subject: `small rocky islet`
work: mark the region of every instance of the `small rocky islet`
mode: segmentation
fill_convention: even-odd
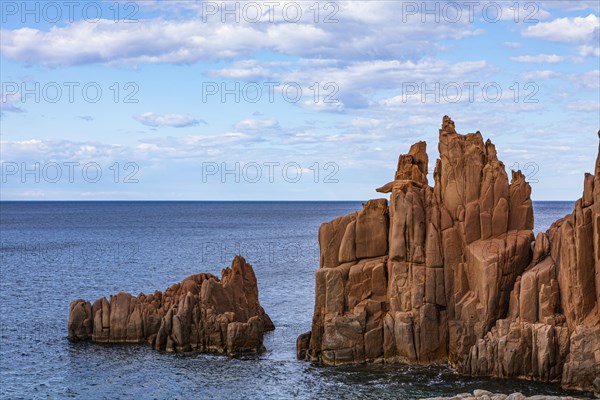
[[[221,279],[207,273],[193,275],[161,292],[157,291],[150,295],[141,294],[136,297],[123,291],[112,296],[107,300],[104,296],[93,303],[80,299],[71,302],[69,308],[68,337],[72,340],[89,340],[101,343],[149,343],[154,349],[172,352],[195,351],[221,353],[232,356],[261,353],[264,349],[263,333],[274,329],[273,323],[259,303],[257,281],[251,265],[241,256],[235,256],[230,268],[223,269]]]

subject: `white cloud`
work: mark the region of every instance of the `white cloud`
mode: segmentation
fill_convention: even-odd
[[[551,14],[538,3],[530,2],[489,2],[478,4],[476,11],[483,17],[482,21],[494,21],[498,18],[496,10],[500,11],[499,20],[508,22],[519,23],[523,22],[526,23],[537,22],[537,21],[550,18]],[[487,8],[483,8],[487,5]]]
[[[371,97],[378,92],[390,91],[396,93],[402,93],[404,86],[414,84],[420,85],[425,84],[432,88],[437,81],[443,85],[451,82],[462,86],[465,82],[482,81],[495,71],[495,67],[482,60],[453,63],[427,58],[417,62],[396,60],[379,60],[344,62],[334,60],[302,59],[295,65],[279,68],[272,64],[268,64],[271,75],[267,78],[271,81],[283,83],[296,83],[301,86],[304,97],[297,105],[315,111],[333,112],[338,113],[351,109],[365,109],[373,104]],[[213,75],[235,79],[238,74],[228,75],[232,68],[211,71]],[[315,82],[319,83],[318,98],[315,99]],[[277,89],[282,90],[283,85]]]
[[[519,62],[528,63],[556,63],[564,61],[565,57],[554,54],[548,55],[550,54],[540,54],[536,55],[526,55],[511,57],[511,60]]]
[[[535,71],[531,71],[523,72],[521,75],[522,79],[527,80],[543,80],[553,78],[559,75],[555,71],[547,70],[537,70]]]
[[[192,116],[179,114],[170,114],[160,115],[153,112],[146,112],[135,116],[134,117],[136,120],[144,125],[152,127],[175,127],[177,128],[193,126],[201,123],[205,123],[205,121],[194,118]]]
[[[381,125],[382,121],[378,119],[374,118],[360,117],[356,117],[352,119],[345,125],[356,128],[375,128]]]
[[[344,102],[337,101],[327,102],[320,98],[318,101],[314,101],[314,99],[309,99],[311,100],[306,100],[301,103],[300,102],[300,106],[305,109],[310,110],[317,112],[321,112],[340,113],[344,112],[345,108]]]
[[[235,128],[242,131],[249,130],[256,130],[278,128],[280,123],[275,119],[245,119],[235,124]]]
[[[567,11],[594,10],[600,13],[600,3],[596,0],[544,0],[539,2],[539,6],[542,7],[552,9],[559,9]]]
[[[259,32],[241,25],[222,25],[209,29],[199,21],[178,21],[142,20],[132,24],[115,23],[109,20],[100,20],[96,23],[77,22],[61,27],[53,27],[47,31],[30,28],[23,28],[11,30],[2,30],[1,48],[4,56],[13,59],[30,63],[52,66],[97,63],[189,63],[205,58],[209,59],[230,57],[240,52],[245,48],[252,48],[256,40],[260,38]]]
[[[176,156],[192,156],[226,149],[230,149],[230,146],[242,145],[258,140],[245,133],[239,132],[226,132],[218,135],[208,135],[204,136],[198,135],[194,135],[173,137],[150,139],[143,142],[138,147],[143,146],[147,150],[154,150],[155,147],[161,151],[166,151],[165,158]],[[147,145],[156,145],[156,147],[152,146]]]
[[[571,74],[568,78],[573,82],[574,82],[577,87],[587,89],[600,89],[600,70],[594,70],[583,73],[577,74]]]
[[[102,163],[107,160],[114,160],[115,158],[128,159],[128,153],[126,147],[119,145],[109,145],[96,142],[75,142],[67,140],[57,140],[27,139],[29,140],[9,141],[1,141],[0,145],[2,149],[2,161],[27,162],[40,162],[40,163],[52,161],[62,162],[71,161],[83,163],[92,161]]]
[[[273,51],[301,57],[359,59],[367,55],[371,58],[405,58],[416,59],[440,49],[439,40],[464,38],[483,33],[463,18],[455,23],[444,21],[437,23],[434,18],[429,18],[426,23],[398,23],[398,16],[402,11],[402,2],[366,2],[343,1],[335,3],[341,8],[336,16],[340,23],[313,23],[312,2],[300,2],[306,16],[299,23],[285,23],[279,13],[275,22],[250,23],[246,21],[221,23],[220,18],[212,18],[205,22],[196,14],[177,19],[140,19],[135,23],[126,24],[104,19],[94,23],[80,21],[44,30],[27,27],[2,30],[0,48],[4,57],[22,62],[52,66],[100,63],[107,64],[173,63],[182,64],[250,55],[258,51]],[[261,74],[261,70],[251,70],[249,74]]]
[[[2,161],[43,163],[51,161],[61,162],[78,162],[82,164],[88,162],[96,162],[102,165],[110,165],[115,161],[136,161],[166,159],[174,160],[219,154],[234,148],[239,149],[247,147],[249,143],[262,140],[240,132],[225,132],[220,134],[206,135],[194,135],[158,138],[149,138],[132,145],[109,144],[97,142],[83,142],[67,140],[34,139],[15,141],[0,141]]]
[[[587,112],[593,112],[600,113],[600,102],[596,101],[576,101],[568,104],[567,109],[572,111]]]
[[[259,79],[270,75],[271,71],[263,65],[259,65],[256,60],[243,60],[235,62],[232,66],[223,69],[216,73],[212,76],[226,76],[235,79],[243,79],[248,80]]]
[[[21,113],[25,111],[17,105],[21,102],[21,96],[19,92],[15,93],[8,93],[0,92],[0,116],[4,115],[5,112]]]
[[[596,46],[588,45],[581,45],[583,46],[579,46],[578,51],[579,49],[579,53],[582,57],[593,56],[599,58],[600,56],[600,47]]]
[[[597,37],[600,24],[600,20],[595,14],[590,14],[586,17],[567,17],[559,18],[549,22],[543,22],[529,27],[523,32],[523,36],[540,38],[553,41],[566,42],[581,42],[590,41]]]

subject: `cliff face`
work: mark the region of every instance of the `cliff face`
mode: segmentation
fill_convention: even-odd
[[[240,256],[235,256],[231,268],[223,269],[221,280],[208,273],[193,275],[170,287],[164,292],[157,291],[149,295],[140,294],[136,297],[124,292],[110,296],[110,301],[103,297],[92,303],[79,299],[72,302],[69,307],[68,335],[70,340],[89,340],[106,343],[149,343],[156,349],[170,351],[188,351],[195,350],[233,355],[244,353],[257,353],[265,350],[262,344],[263,332],[275,329],[269,317],[259,303],[256,278],[252,267]]]
[[[600,150],[595,175],[586,174],[583,194],[573,213],[554,223],[546,233],[539,233],[534,243],[531,189],[520,171],[513,172],[510,181],[492,143],[484,140],[479,132],[465,135],[458,134],[451,118],[444,117],[439,136],[439,158],[436,163],[433,188],[428,185],[426,144],[422,142],[413,145],[408,154],[400,156],[394,181],[376,190],[391,194],[389,202],[385,199],[369,200],[360,211],[323,224],[320,229],[321,265],[316,274],[316,292],[312,330],[298,338],[298,357],[333,365],[374,361],[420,363],[447,362],[464,374],[519,377],[544,381],[560,381],[567,387],[590,389],[594,378],[600,374]]]

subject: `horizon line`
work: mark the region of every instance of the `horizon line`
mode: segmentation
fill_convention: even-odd
[[[365,202],[373,199],[328,200],[308,199],[284,199],[280,200],[274,199],[270,200],[266,199],[259,200],[255,199],[230,200],[226,199],[207,200],[195,199],[114,199],[50,199],[46,200],[34,199],[0,199],[0,203],[5,202],[233,202],[231,203],[238,202]],[[535,200],[531,199],[532,202],[576,202],[578,199],[570,200],[557,200],[553,199]]]

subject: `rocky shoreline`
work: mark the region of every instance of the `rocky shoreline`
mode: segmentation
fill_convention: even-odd
[[[423,400],[577,400],[578,398],[569,396],[565,397],[545,395],[537,395],[528,397],[520,393],[513,393],[508,395],[504,394],[497,394],[484,390],[476,390],[472,393],[464,393],[449,397],[437,397],[422,399]]]
[[[320,267],[316,272],[315,305],[311,330],[299,336],[297,342],[297,358],[330,365],[339,365],[372,362],[429,364],[446,363],[465,375],[526,379],[547,382],[560,382],[564,388],[590,391],[594,380],[600,377],[600,146],[594,174],[585,174],[582,197],[576,201],[574,211],[534,238],[531,188],[521,171],[512,171],[510,180],[492,142],[483,140],[481,133],[458,134],[452,120],[445,115],[439,134],[439,159],[435,162],[434,186],[428,184],[428,156],[425,142],[415,143],[407,154],[400,155],[394,180],[377,189],[381,193],[390,193],[390,199],[381,198],[368,201],[360,211],[323,223],[319,229]]]

